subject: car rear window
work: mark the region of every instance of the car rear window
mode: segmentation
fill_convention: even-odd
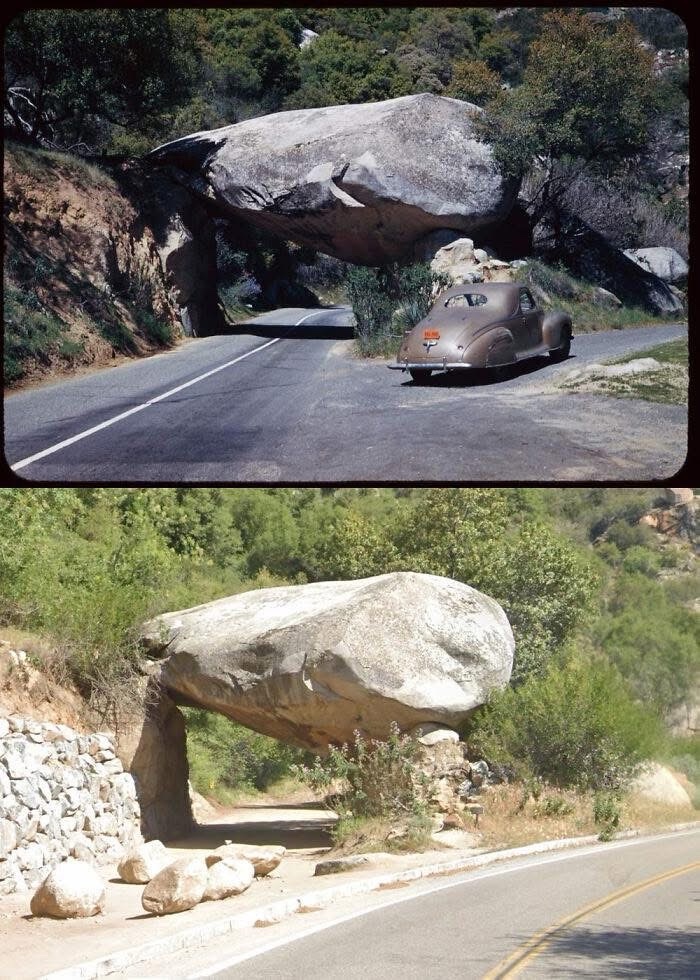
[[[452,296],[446,301],[445,305],[447,308],[454,307],[473,307],[485,305],[487,301],[486,295],[479,293],[465,293]]]

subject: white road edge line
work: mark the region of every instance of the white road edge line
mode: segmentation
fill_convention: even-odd
[[[165,392],[158,396],[98,424],[54,445],[10,465],[11,470],[16,471],[57,452],[97,432],[109,427],[126,418],[142,411],[219,372],[280,341],[283,337],[277,337],[258,347],[242,355]],[[290,329],[300,325],[312,316],[323,311],[313,311],[292,325]]]
[[[336,918],[326,923],[316,925],[299,933],[272,941],[254,950],[241,954],[219,963],[213,968],[198,973],[188,974],[186,980],[197,980],[215,975],[230,967],[273,951],[278,948],[307,938],[317,933],[374,912],[479,880],[529,869],[534,864],[538,866],[602,852],[598,844],[569,852],[555,855],[541,860],[521,859],[511,866],[490,871],[464,872],[468,878],[437,885],[415,894],[398,896],[374,908],[362,909]],[[655,841],[697,833],[696,829],[680,833],[671,833],[638,840],[613,842],[606,844],[606,851]]]

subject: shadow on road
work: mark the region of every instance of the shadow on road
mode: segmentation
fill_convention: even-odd
[[[235,322],[227,320],[226,327],[221,333],[258,336],[266,338],[285,337],[296,339],[352,339],[354,335],[354,327],[334,323],[339,311],[346,311],[345,307],[321,307],[307,312],[313,315],[312,321],[301,323],[298,327],[289,322],[290,317],[288,313],[275,322],[275,311],[258,314],[249,320]],[[296,318],[300,319],[305,315],[302,309]],[[323,317],[324,311],[328,315]]]
[[[281,844],[289,850],[312,848],[326,848],[332,845],[330,830],[336,821],[330,815],[327,821],[297,819],[280,821],[257,821],[198,825],[190,837],[185,840],[170,843],[180,847],[207,850],[212,850],[228,841],[239,843],[263,845]]]
[[[268,338],[281,337],[287,337],[295,339],[322,339],[329,340],[352,339],[354,335],[354,327],[328,324],[320,324],[316,322],[308,325],[292,326],[288,324],[272,324],[268,323],[260,324],[253,321],[247,321],[235,325],[236,329],[232,329],[226,333],[250,335]]]
[[[487,369],[475,368],[436,373],[424,382],[418,383],[407,377],[403,384],[414,387],[463,388],[492,386],[532,374],[553,363],[548,357],[535,357],[512,365],[508,365],[495,369]],[[564,363],[575,359],[575,355],[571,355]]]
[[[566,966],[565,976],[605,976],[645,978],[659,976],[672,977],[676,980],[689,980],[698,976],[697,935],[680,928],[658,928],[611,927],[607,928],[576,928],[562,935],[540,953],[542,968],[555,970],[563,958]]]
[[[289,850],[312,848],[328,848],[332,843],[330,832],[338,818],[317,802],[261,805],[252,804],[237,806],[230,814],[236,818],[232,819],[224,812],[222,821],[198,824],[187,838],[169,842],[175,846],[191,849],[212,850],[229,840],[235,843],[266,845],[271,844],[281,844]]]

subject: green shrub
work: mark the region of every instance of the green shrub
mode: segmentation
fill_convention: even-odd
[[[402,733],[394,722],[387,740],[366,740],[356,731],[353,745],[332,746],[327,757],[316,758],[311,766],[300,766],[296,773],[315,791],[323,793],[339,782],[342,788],[334,795],[333,806],[353,817],[402,817],[426,812],[430,785],[428,779],[417,771],[415,762],[419,749],[418,741]]]
[[[376,271],[365,267],[354,267],[349,270],[345,283],[348,297],[356,321],[355,332],[356,342],[361,353],[367,356],[383,351],[394,338],[392,331],[392,316],[396,304],[388,295],[383,284]]]
[[[138,317],[138,321],[143,331],[147,338],[163,346],[169,346],[173,341],[174,337],[173,330],[170,324],[151,313],[143,310]]]
[[[658,718],[633,701],[618,672],[604,662],[596,659],[584,659],[564,664],[551,663],[543,675],[532,676],[517,688],[509,688],[494,695],[473,726],[469,739],[487,759],[512,766],[519,776],[539,776],[560,787],[601,790],[619,789],[629,781],[645,759],[652,757],[660,739]]]
[[[601,828],[599,834],[599,841],[610,841],[618,828],[621,817],[619,793],[610,791],[595,793],[593,801],[593,813],[594,823]]]
[[[434,291],[445,288],[451,280],[443,274],[433,273],[429,265],[421,263],[402,267],[395,264],[377,269],[362,267],[352,267],[347,274],[345,283],[348,299],[352,307],[356,322],[355,335],[360,353],[366,356],[380,354],[385,356],[394,353],[403,331],[412,327],[427,314],[432,305]]]
[[[196,791],[227,803],[236,793],[263,790],[290,774],[293,765],[301,763],[309,756],[303,751],[253,731],[235,723],[223,716],[205,710],[184,708],[187,725],[187,749],[191,780]]]
[[[4,294],[4,342],[3,349],[4,375],[6,384],[18,380],[25,375],[31,362],[48,364],[50,353],[57,348],[57,344],[66,328],[65,324],[50,313],[44,310],[36,294],[31,290],[22,290],[6,280]]]
[[[114,349],[122,353],[134,353],[137,349],[134,337],[130,331],[124,323],[118,319],[114,318],[98,320],[96,324],[99,332],[102,337],[109,342]]]
[[[574,808],[572,803],[561,796],[546,796],[536,803],[533,812],[533,816],[562,816],[567,815],[573,812]]]

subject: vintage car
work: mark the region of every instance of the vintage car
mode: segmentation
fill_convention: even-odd
[[[569,355],[572,333],[572,321],[564,312],[545,312],[537,306],[528,287],[522,283],[491,282],[458,285],[446,290],[439,296],[427,317],[405,333],[395,363],[388,365],[391,369],[408,371],[415,383],[423,383],[436,371],[462,370],[472,368],[499,369],[530,357],[546,354],[554,361],[565,360]]]

